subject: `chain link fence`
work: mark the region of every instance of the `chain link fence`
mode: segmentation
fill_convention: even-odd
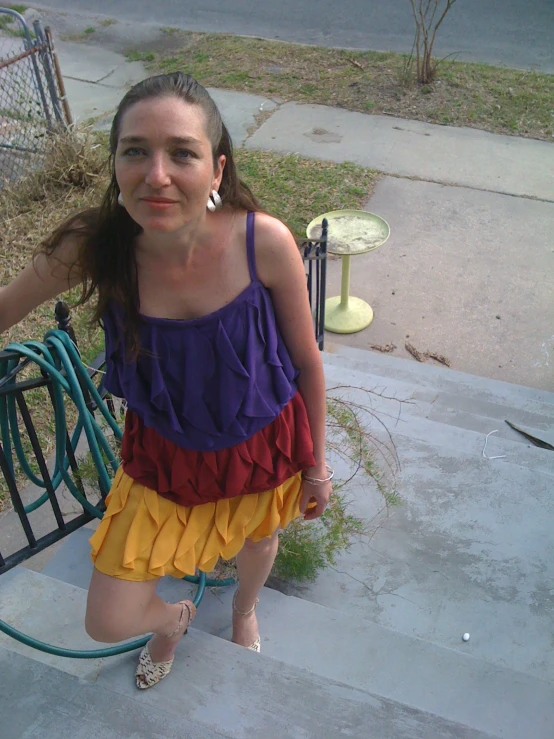
[[[39,21],[35,21],[31,30],[22,15],[10,9],[0,7],[0,189],[8,183],[12,183],[32,169],[40,165],[48,150],[49,137],[57,131],[64,129],[72,123],[71,115],[50,29],[44,29]]]

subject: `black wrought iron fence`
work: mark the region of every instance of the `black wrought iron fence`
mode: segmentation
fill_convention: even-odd
[[[86,440],[80,430],[66,428],[63,453],[68,472],[84,504],[70,494],[60,477],[60,466],[48,444],[40,436],[40,429],[59,424],[60,394],[52,375],[40,370],[36,363],[21,351],[0,351],[0,463],[2,491],[8,498],[6,509],[0,516],[0,574],[45,549],[94,518],[89,503],[102,510],[108,490],[106,485],[99,485],[91,492],[83,482],[82,467],[86,460]],[[74,335],[68,316],[67,306],[60,301],[55,308],[58,327],[73,339]],[[96,381],[102,397],[106,397],[98,380],[101,376],[104,363],[104,354],[100,353],[86,370],[89,377]],[[88,394],[83,393],[88,411],[95,416],[97,407]],[[106,398],[111,412],[115,416],[112,399]]]
[[[0,8],[0,188],[7,183],[15,181],[33,167],[39,165],[48,150],[48,135],[73,123],[50,29],[42,27],[40,21],[34,21],[32,30],[20,14],[8,8]]]
[[[328,226],[326,218],[322,223],[322,232],[320,240],[308,240],[301,242],[300,247],[307,272],[307,284],[314,325],[315,335],[320,351],[324,350],[326,283]]]

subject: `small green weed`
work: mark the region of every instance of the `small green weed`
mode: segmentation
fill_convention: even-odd
[[[128,61],[133,61],[150,62],[154,61],[155,57],[153,53],[141,52],[142,51],[132,49],[127,51],[125,55]]]
[[[272,574],[283,581],[307,582],[314,580],[322,569],[336,565],[338,555],[349,548],[355,538],[366,534],[366,526],[363,520],[348,512],[348,503],[346,497],[338,492],[334,492],[328,506],[320,519],[313,522],[306,522],[301,518],[294,520],[279,536],[279,549]]]

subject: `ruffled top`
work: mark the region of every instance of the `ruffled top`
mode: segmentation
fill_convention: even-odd
[[[141,353],[137,360],[126,359],[123,343],[124,323],[121,309],[113,305],[104,316],[107,368],[105,387],[112,394],[126,399],[128,408],[142,420],[144,425],[181,448],[199,451],[217,451],[240,444],[274,421],[296,393],[296,371],[278,328],[270,294],[256,276],[254,248],[254,213],[247,215],[247,250],[251,284],[229,304],[212,313],[197,319],[177,320],[142,316],[140,331]]]
[[[313,444],[306,409],[301,395],[298,391],[276,419],[244,442],[224,450],[199,452],[181,448],[160,436],[155,430],[147,428],[139,417],[131,411],[127,412],[122,449],[122,463],[125,473],[136,482],[156,491],[160,496],[186,507],[233,498],[245,493],[253,494],[275,489],[300,472],[314,465]]]

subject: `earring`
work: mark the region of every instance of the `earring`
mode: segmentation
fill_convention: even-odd
[[[124,207],[124,203],[122,195],[122,193],[120,192],[117,199],[119,205],[123,207]]]
[[[206,208],[211,212],[214,212],[221,209],[223,206],[223,202],[219,194],[216,190],[212,190],[211,196],[208,199]]]

